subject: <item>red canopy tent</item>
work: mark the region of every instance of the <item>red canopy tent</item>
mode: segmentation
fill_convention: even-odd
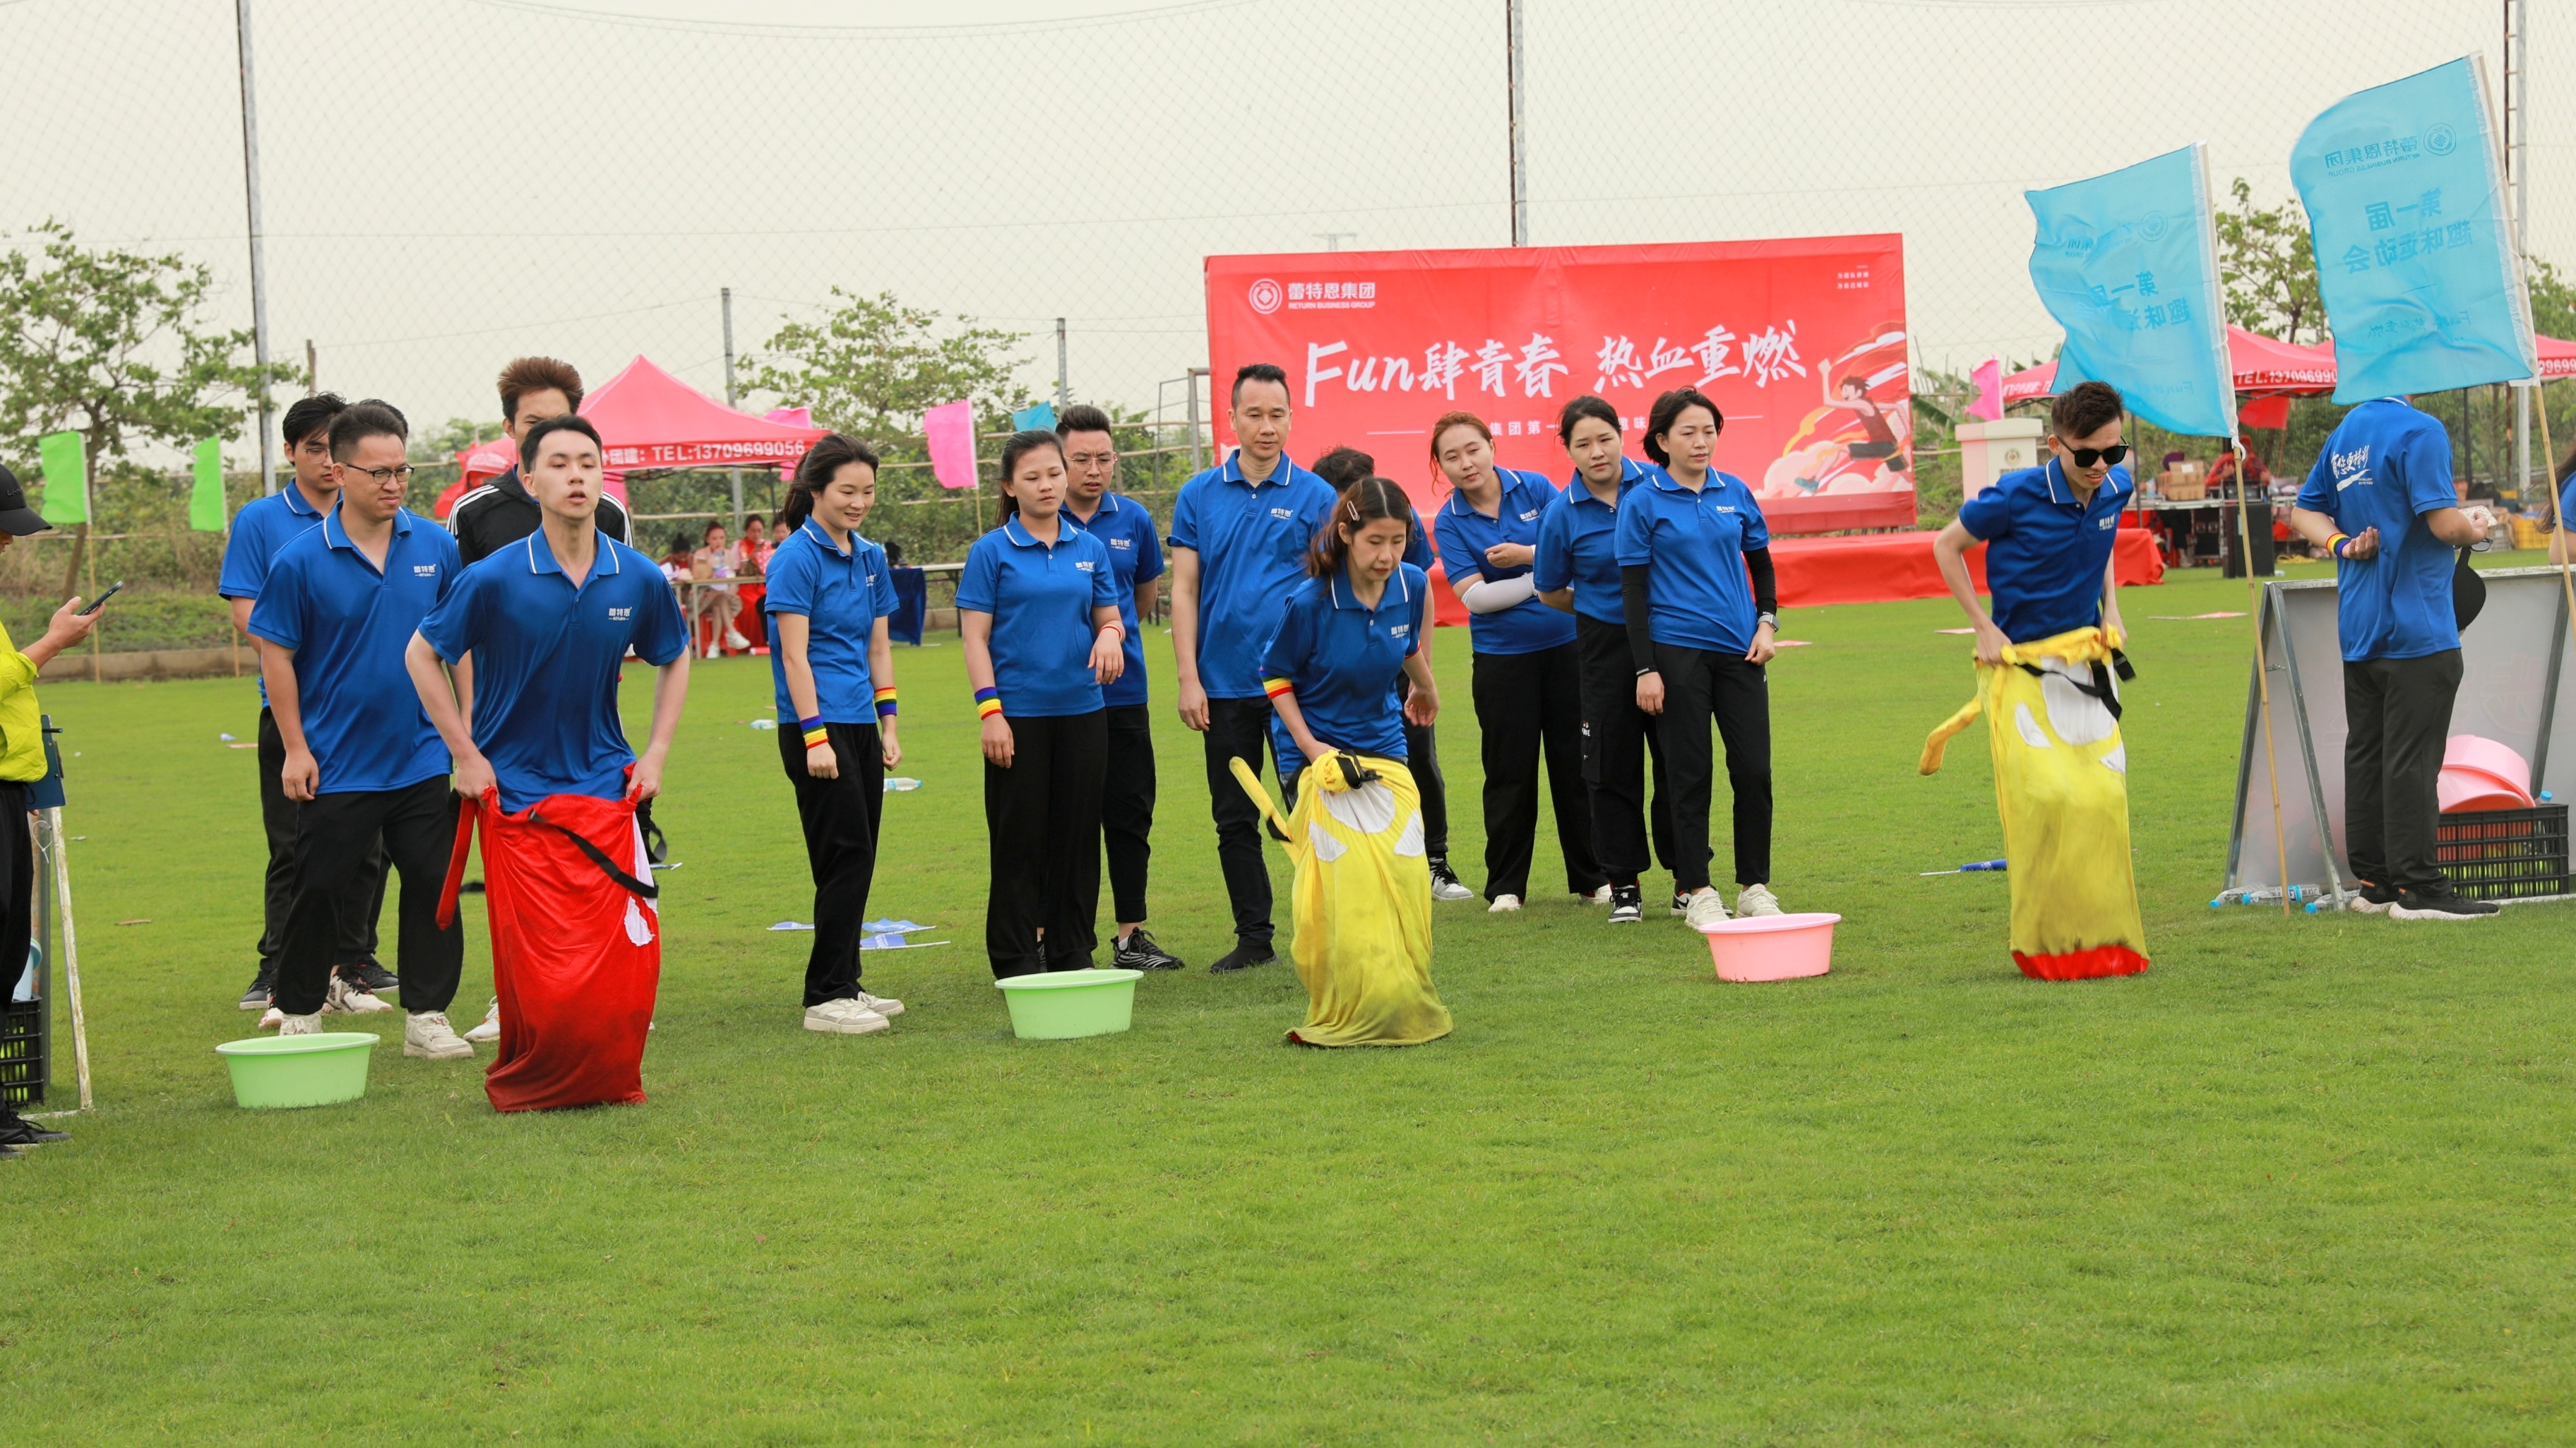
[[[737,465],[791,468],[827,430],[753,415],[717,402],[640,356],[618,374],[585,396],[579,413],[594,424],[604,441],[608,488],[624,501],[624,475],[631,471]],[[471,487],[504,471],[517,462],[514,444],[503,438],[459,451],[460,480],[437,501],[441,517]]]
[[[2335,363],[2331,347],[2285,343],[2230,325],[2227,330],[2235,389],[2241,393],[2280,397],[2318,395],[2331,392],[2335,384]],[[2002,396],[2006,405],[2051,396],[2056,364],[2049,363],[2015,372],[2002,379]],[[2571,357],[2571,368],[2576,368],[2576,357]]]
[[[2576,342],[2569,342],[2541,335],[2537,338],[2540,363],[2540,376],[2543,381],[2576,377]]]

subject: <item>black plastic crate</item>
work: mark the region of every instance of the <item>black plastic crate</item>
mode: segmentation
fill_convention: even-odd
[[[44,1101],[47,1075],[43,1031],[45,1003],[42,999],[25,1002],[0,1002],[0,1100],[15,1108]]]
[[[2560,895],[2571,893],[2569,805],[2549,804],[2533,808],[2466,812],[2440,815],[2437,836],[2437,861],[2457,893],[2473,899],[2501,900]]]

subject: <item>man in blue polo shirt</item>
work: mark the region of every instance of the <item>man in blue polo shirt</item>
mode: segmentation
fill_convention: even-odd
[[[430,718],[456,759],[455,791],[469,799],[496,785],[503,810],[518,813],[557,793],[640,800],[655,798],[686,695],[688,633],[674,593],[652,560],[598,531],[594,517],[602,492],[602,446],[590,421],[569,413],[530,429],[522,456],[535,459],[522,475],[544,511],[539,530],[474,564],[440,607],[422,622],[408,653],[409,670]],[[640,758],[624,737],[618,713],[619,664],[630,647],[657,670],[650,739]],[[445,669],[470,652],[472,669],[457,671],[461,690],[449,688]],[[457,693],[469,694],[473,718],[469,735]]]
[[[2455,492],[2448,435],[2442,424],[2401,397],[2365,401],[2348,413],[2330,436],[2296,498],[2291,526],[2337,559],[2338,605],[2346,715],[2345,786],[2347,859],[2364,892],[2355,908],[2401,920],[2473,920],[2495,915],[2496,904],[2458,896],[2437,863],[2438,780],[2463,667],[2452,589],[2456,549],[2480,540],[2491,522],[2484,509],[2464,511]]]
[[[2119,517],[2133,495],[2130,470],[2121,465],[2129,449],[2120,440],[2125,403],[2109,384],[2089,380],[2070,389],[2052,404],[2049,464],[2005,474],[1994,485],[1970,500],[1936,537],[1934,550],[1942,575],[1975,629],[1977,661],[1997,665],[2006,643],[2026,644],[2097,624],[2122,633],[2112,561]],[[1980,607],[1964,553],[1981,541],[1987,545],[1986,570],[1992,613]]]
[[[249,623],[262,643],[262,667],[273,717],[284,742],[283,788],[298,803],[293,860],[294,884],[275,987],[280,1035],[317,1034],[325,1002],[346,1002],[350,982],[333,976],[334,953],[370,849],[378,839],[401,879],[398,943],[407,1056],[454,1060],[474,1054],[444,1015],[458,986],[464,944],[461,925],[438,926],[437,909],[457,819],[446,788],[449,757],[406,683],[402,658],[413,631],[455,584],[460,563],[447,533],[401,507],[412,471],[405,460],[407,428],[399,412],[367,401],[342,411],[330,424],[330,448],[342,485],[339,505],[272,559]]]
[[[1164,565],[1153,517],[1145,507],[1112,491],[1118,459],[1111,419],[1097,406],[1070,406],[1056,425],[1069,474],[1062,518],[1099,538],[1108,548],[1125,635],[1123,673],[1103,688],[1107,742],[1101,817],[1118,933],[1112,963],[1117,969],[1183,969],[1185,962],[1160,947],[1142,925],[1146,919],[1150,839],[1156,796],[1156,770],[1139,620],[1153,613]]]
[[[1304,579],[1304,553],[1330,514],[1336,495],[1324,481],[1287,460],[1291,397],[1285,372],[1273,363],[1242,366],[1233,381],[1230,422],[1240,446],[1221,465],[1188,479],[1176,496],[1171,531],[1171,627],[1178,677],[1178,711],[1186,726],[1201,731],[1221,868],[1232,907],[1237,944],[1210,968],[1228,973],[1273,961],[1272,889],[1259,833],[1260,813],[1231,774],[1230,761],[1240,757],[1258,774],[1273,715],[1260,678],[1260,662],[1280,624],[1291,592]]]
[[[217,592],[230,601],[235,628],[244,632],[274,557],[287,543],[315,526],[337,502],[341,486],[330,454],[328,428],[347,403],[335,394],[319,394],[298,400],[284,413],[282,432],[292,470],[287,487],[243,505],[231,522]],[[297,808],[280,783],[287,752],[272,715],[263,682],[255,755],[268,860],[264,884],[264,919],[254,980],[238,999],[241,1010],[271,1010],[273,985],[292,888],[292,857]],[[371,992],[394,989],[395,979],[376,961],[377,927],[384,887],[384,860],[380,849],[369,847],[365,869],[350,882],[353,898],[343,916],[351,930],[341,944],[339,973],[361,989],[347,998],[356,1010],[388,1009]],[[261,641],[251,638],[255,660]]]

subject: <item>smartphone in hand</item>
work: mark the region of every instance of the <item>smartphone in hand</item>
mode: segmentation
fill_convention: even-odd
[[[117,580],[96,599],[78,611],[77,616],[85,617],[97,613],[126,583],[122,580]]]

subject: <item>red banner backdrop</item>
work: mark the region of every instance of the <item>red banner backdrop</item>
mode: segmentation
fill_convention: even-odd
[[[1213,256],[1205,261],[1210,354],[1220,443],[1231,444],[1223,397],[1239,365],[1271,360],[1288,372],[1294,416],[1291,454],[1305,462],[1342,443],[1363,449],[1428,512],[1449,490],[1428,456],[1430,423],[1446,410],[1475,411],[1493,428],[1501,465],[1570,475],[1555,429],[1564,401],[1590,391],[1608,399],[1626,420],[1631,454],[1641,458],[1645,419],[1658,393],[1696,385],[1726,414],[1715,463],[1754,487],[1775,534],[1914,524],[1901,237],[1877,236],[1635,246]]]

